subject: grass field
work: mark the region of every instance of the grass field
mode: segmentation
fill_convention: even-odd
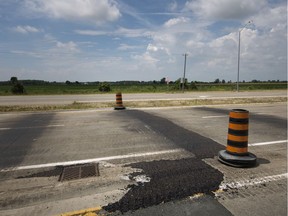
[[[25,90],[27,95],[46,95],[69,94],[97,94],[104,93],[99,91],[99,85],[82,85],[48,84],[42,85],[25,85]],[[168,85],[164,84],[138,84],[140,85],[133,84],[121,85],[111,84],[111,89],[110,93],[120,92],[127,93],[152,93],[171,92],[171,93],[181,91],[175,85],[171,84]],[[287,89],[287,83],[280,82],[278,83],[240,83],[239,87],[241,91],[258,90],[262,90]],[[196,84],[196,89],[191,89],[189,85],[185,91],[235,91],[236,87],[236,83],[230,83],[228,84]],[[11,86],[7,85],[0,85],[0,95],[3,96],[8,95],[12,95],[11,90]]]

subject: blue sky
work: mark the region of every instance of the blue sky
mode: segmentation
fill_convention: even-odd
[[[283,0],[154,0],[11,0],[0,0],[0,80],[5,81],[16,75],[19,79],[34,79],[50,81],[104,81],[137,80],[141,81],[158,80],[165,77],[173,81],[183,76],[184,53],[188,53],[186,75],[189,81],[213,81],[218,78],[227,80],[237,81],[238,32],[241,28],[241,43],[240,80],[287,80],[287,2]],[[250,20],[254,22],[243,28]]]

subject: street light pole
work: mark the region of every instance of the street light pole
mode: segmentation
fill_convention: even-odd
[[[188,55],[186,52],[184,55],[183,53],[184,59],[184,71],[183,78],[182,82],[183,80],[182,87],[182,92],[184,93],[185,80],[186,66],[186,59]]]
[[[241,39],[240,40],[241,36],[241,33],[244,28],[249,24],[252,23],[252,20],[251,20],[247,22],[243,28],[238,31],[238,66],[237,70],[238,68],[237,73],[237,92],[239,92],[239,85],[240,69],[240,49],[241,45],[240,47],[241,43],[240,45]]]

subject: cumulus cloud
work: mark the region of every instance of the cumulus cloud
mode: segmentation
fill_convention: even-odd
[[[199,16],[205,19],[230,20],[233,19],[243,19],[254,14],[259,11],[267,4],[267,0],[250,1],[252,0],[232,0],[234,1],[228,0],[194,0],[186,2],[186,10],[190,10]]]
[[[121,15],[120,11],[117,7],[117,3],[113,0],[52,0],[46,1],[40,0],[25,0],[25,4],[27,9],[33,12],[43,13],[52,18],[59,19],[71,20],[88,21],[92,23],[101,24],[103,23],[117,20]]]
[[[41,31],[41,30],[38,29],[32,26],[27,25],[25,26],[18,26],[14,28],[13,27],[13,31],[24,34],[33,33],[37,33]]]

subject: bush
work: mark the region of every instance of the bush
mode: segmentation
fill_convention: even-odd
[[[198,89],[195,82],[191,82],[190,87],[191,90],[197,90]]]
[[[111,91],[111,88],[109,83],[103,82],[105,83],[100,83],[99,87],[99,91],[103,92],[107,92]]]
[[[24,94],[25,92],[24,87],[21,83],[17,82],[16,85],[15,83],[11,89],[11,92],[14,94]]]

